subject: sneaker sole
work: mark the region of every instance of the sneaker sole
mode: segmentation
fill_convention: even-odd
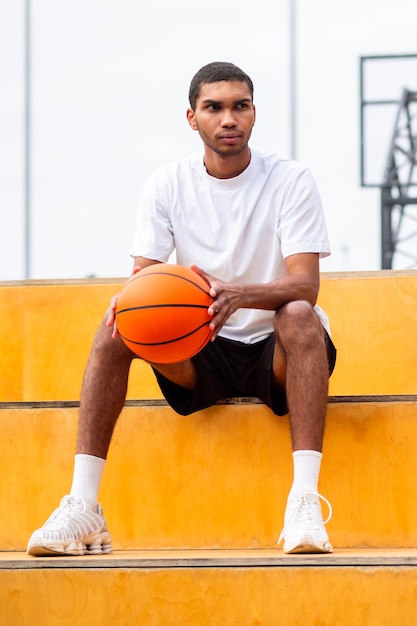
[[[91,543],[87,542],[70,542],[65,545],[61,544],[44,544],[35,541],[33,544],[30,544],[27,550],[27,554],[33,556],[76,556],[93,555],[108,554],[112,553],[111,536],[107,533],[100,533]]]
[[[284,552],[288,554],[313,554],[330,553],[334,551],[330,543],[325,543],[319,545],[307,542],[302,542],[291,548],[284,545]]]

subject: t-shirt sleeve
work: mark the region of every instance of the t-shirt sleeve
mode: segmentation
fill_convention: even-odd
[[[169,208],[170,204],[169,199],[168,186],[160,169],[156,170],[147,181],[143,189],[140,197],[135,232],[130,254],[134,257],[141,256],[162,262],[167,262],[174,249],[175,244]]]
[[[278,229],[278,234],[280,238],[283,258],[300,253],[319,253],[320,257],[330,256],[330,248],[326,224],[321,200],[316,183],[309,169],[302,169],[288,182],[284,193],[283,204]]]

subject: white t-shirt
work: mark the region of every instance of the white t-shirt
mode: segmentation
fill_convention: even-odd
[[[240,175],[230,179],[218,179],[208,175],[203,162],[203,154],[193,155],[156,170],[146,184],[141,195],[136,232],[131,252],[132,257],[140,256],[166,263],[175,249],[177,263],[187,267],[193,262],[209,274],[227,282],[256,283],[263,284],[287,275],[284,259],[292,254],[314,252],[323,257],[330,254],[327,231],[318,190],[310,171],[297,162],[280,158],[274,154],[263,154],[251,149],[251,163]],[[254,309],[240,309],[229,318],[220,332],[220,336],[246,343],[255,343],[273,332],[273,311]],[[315,307],[322,322],[329,332],[328,319],[322,310]]]

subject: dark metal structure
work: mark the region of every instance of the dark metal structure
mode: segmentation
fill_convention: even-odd
[[[394,257],[401,257],[410,267],[417,268],[417,116],[417,93],[404,88],[397,113],[393,136],[389,150],[381,188],[381,233],[382,237],[381,262],[382,269],[392,269]]]
[[[361,57],[361,185],[365,187],[379,187],[381,202],[381,269],[406,269],[417,268],[417,92],[404,87],[398,100],[383,99],[367,100],[364,95],[365,63],[370,60],[417,59],[417,55],[394,55],[396,56]],[[390,138],[380,179],[372,182],[367,180],[366,167],[366,130],[365,117],[366,107],[372,106],[396,106],[394,127]],[[416,82],[417,73],[412,79]]]

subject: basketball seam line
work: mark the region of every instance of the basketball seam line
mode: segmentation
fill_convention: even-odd
[[[209,292],[192,280],[182,275],[169,272],[159,271],[154,271],[151,273],[143,273],[139,272],[132,277],[136,279],[143,278],[148,278],[152,277],[156,275],[170,276],[178,278],[187,282],[191,284],[204,293],[210,296]],[[196,276],[200,276],[197,273]]]
[[[116,316],[122,313],[139,310],[150,309],[167,308],[171,307],[176,308],[182,308],[180,307],[190,308],[207,309],[209,305],[205,304],[199,305],[200,304],[178,303],[160,303],[156,304],[143,305],[121,309],[116,312]]]
[[[191,331],[181,336],[171,339],[163,341],[147,343],[143,342],[137,341],[132,340],[127,337],[120,335],[124,340],[128,341],[133,344],[143,346],[156,346],[163,345],[171,343],[174,343],[192,335],[201,329],[210,324],[210,320],[209,320]]]

